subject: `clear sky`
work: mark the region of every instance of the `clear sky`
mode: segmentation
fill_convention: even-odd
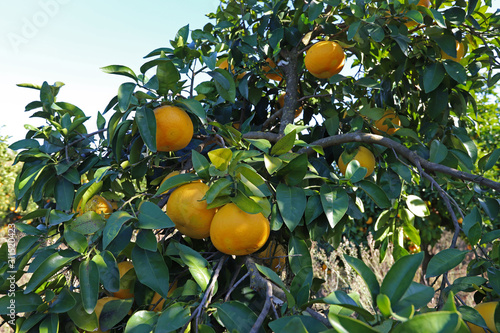
[[[29,124],[36,126],[43,124],[42,119],[30,118],[31,112],[24,112],[24,107],[30,102],[39,99],[37,90],[16,87],[17,83],[41,84],[46,80],[50,85],[59,80],[65,84],[58,96],[58,101],[65,101],[76,105],[92,118],[86,122],[87,130],[94,130],[98,111],[103,111],[111,98],[115,96],[119,85],[125,81],[126,77],[107,74],[101,71],[100,67],[115,64],[128,66],[138,73],[141,65],[146,61],[143,57],[152,50],[169,45],[169,41],[174,38],[177,30],[186,24],[190,24],[190,29],[201,28],[210,21],[205,14],[215,11],[219,4],[219,0],[82,0],[23,0],[21,1],[0,1],[0,137],[9,136],[9,143],[22,139],[26,133],[24,125]],[[498,8],[500,0],[493,0],[494,8]]]
[[[22,1],[0,1],[0,136],[10,136],[9,143],[22,139],[27,134],[23,124],[42,125],[43,121],[38,118],[28,118],[33,112],[24,112],[25,107],[30,101],[38,100],[40,93],[36,90],[17,87],[17,83],[41,84],[46,80],[50,85],[59,80],[65,84],[58,96],[58,101],[70,102],[82,109],[91,119],[85,123],[89,130],[94,129],[98,111],[103,111],[111,98],[115,96],[119,85],[128,79],[125,77],[103,73],[100,68],[109,65],[116,64],[128,66],[138,73],[141,65],[146,61],[143,57],[151,51],[159,47],[170,46],[169,41],[174,38],[177,30],[188,23],[191,29],[201,28],[210,21],[205,15],[214,12],[219,4],[219,0],[150,0],[146,1],[130,0],[22,0]]]

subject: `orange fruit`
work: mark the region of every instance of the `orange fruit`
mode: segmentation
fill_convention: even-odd
[[[370,225],[371,224],[373,223],[373,218],[371,217],[369,217],[366,222],[366,224]]]
[[[284,246],[277,243],[274,240],[269,242],[267,247],[262,251],[257,254],[257,257],[264,259],[264,264],[271,269],[277,273],[280,273],[285,268],[286,262],[286,256],[287,254]]]
[[[401,121],[395,111],[391,109],[387,109],[383,116],[379,119],[380,120],[375,121],[374,126],[372,129],[373,133],[381,135],[383,133],[387,134],[392,135],[398,130],[397,126],[401,126]],[[388,119],[397,127],[390,127],[390,129],[387,123],[386,119]]]
[[[282,80],[282,76],[280,75],[278,71],[279,71],[275,63],[272,59],[268,58],[267,57],[266,62],[269,64],[262,67],[262,70],[267,78],[271,80],[280,81]]]
[[[268,220],[262,213],[250,214],[242,210],[235,203],[229,203],[220,208],[214,216],[210,228],[210,235],[212,243],[220,252],[231,255],[247,255],[256,252],[266,243],[270,233],[270,225]]]
[[[481,315],[485,321],[488,328],[494,333],[499,333],[495,326],[494,317],[495,310],[499,302],[497,301],[491,301],[493,302],[488,302],[477,304],[475,308]],[[471,333],[485,333],[484,329],[478,326],[471,323],[467,323]]]
[[[282,108],[284,107],[284,100],[286,93],[282,93],[278,98],[278,103],[281,109]],[[301,105],[300,107],[295,110],[294,118],[295,118],[299,117],[302,112],[303,109]]]
[[[314,76],[321,79],[328,78],[340,72],[344,66],[345,62],[345,54],[341,46],[337,43],[333,41],[321,41],[316,43],[311,47],[308,50],[304,59],[304,63],[307,70]]]
[[[154,111],[156,122],[156,139],[157,151],[167,152],[172,151],[177,151],[186,147],[192,139],[194,128],[190,117],[184,110],[178,107],[169,105],[165,105],[154,109]]]
[[[465,48],[463,43],[461,42],[456,41],[456,50],[457,56],[455,57],[453,57],[447,54],[442,50],[441,51],[441,55],[442,59],[448,59],[458,62],[464,57],[465,53]]]
[[[76,210],[79,216],[88,211],[93,211],[100,215],[104,215],[105,218],[108,218],[113,212],[113,207],[111,203],[100,195],[95,195],[89,200],[88,200],[84,207],[82,212],[81,205],[83,198],[81,198]]]
[[[367,172],[365,178],[369,176],[373,173],[375,165],[375,158],[372,152],[366,148],[360,145],[356,150],[351,156],[348,156],[348,154],[345,150],[340,156],[338,162],[338,166],[342,174],[345,175],[348,163],[352,160],[357,160],[361,166],[366,168]],[[349,157],[352,157],[350,160]]]
[[[232,75],[235,75],[234,68],[232,65],[230,70],[229,71],[228,59],[226,58],[219,63],[218,67],[222,69],[228,70]],[[236,79],[239,80],[245,76],[247,74],[245,73],[241,73],[237,75]]]
[[[123,261],[119,263],[118,264],[118,268],[120,277],[120,281],[124,275],[131,269],[134,267],[131,261]],[[133,298],[134,294],[128,288],[126,289],[121,289],[116,292],[113,293],[113,296],[117,298],[122,299]]]
[[[207,204],[205,200],[202,200],[209,188],[206,184],[199,182],[195,182],[180,186],[172,192],[167,202],[166,213],[174,223],[179,231],[185,235],[195,239],[202,239],[210,236],[210,226],[216,210],[215,208],[207,209]]]

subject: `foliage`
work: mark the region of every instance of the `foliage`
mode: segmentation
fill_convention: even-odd
[[[88,134],[85,124],[90,118],[74,104],[56,100],[63,82],[20,85],[40,91],[40,100],[29,103],[25,109],[46,120],[46,126],[29,128],[26,138],[10,146],[18,152],[14,163],[24,163],[14,186],[18,206],[24,209],[32,199],[40,207],[23,218],[37,221],[33,224],[17,223],[17,229],[25,234],[17,246],[14,267],[1,266],[0,291],[9,289],[9,270],[18,282],[25,271],[33,275],[14,293],[18,312],[27,313],[14,322],[19,332],[109,329],[118,332],[222,331],[257,332],[323,331],[336,332],[465,332],[465,321],[485,326],[478,313],[455,296],[458,292],[474,292],[476,303],[500,297],[498,181],[489,179],[498,164],[500,149],[476,145],[473,140],[479,90],[494,86],[499,79],[498,40],[499,16],[481,1],[438,1],[430,8],[417,6],[418,0],[383,2],[223,0],[204,29],[181,28],[168,46],[151,51],[138,72],[121,64],[104,67],[105,72],[127,78],[97,120],[97,132]],[[257,254],[230,257],[215,250],[209,238],[195,240],[182,235],[162,209],[174,188],[200,179],[210,187],[204,196],[209,209],[233,203],[249,214],[261,213],[270,220],[271,241],[287,246],[287,267],[280,277]],[[315,294],[321,281],[314,278],[310,249],[315,241],[337,248],[345,231],[371,216],[381,261],[390,248],[395,261],[382,280],[357,256],[344,256],[345,262],[361,276],[369,291],[372,302],[368,307],[339,289],[324,297]],[[188,146],[175,152],[157,152],[155,107],[172,104],[186,110],[194,124],[194,136]],[[357,71],[353,76],[342,72],[327,79],[318,79],[304,69],[304,52],[319,40],[336,40],[343,48],[349,61]],[[135,297],[113,301],[103,308],[98,321],[95,312],[97,301],[123,288],[116,264],[125,260],[133,262],[134,274],[128,284]],[[376,172],[365,179],[366,169],[354,160],[341,175],[335,162],[344,150],[352,153],[360,144],[373,152],[377,160]],[[440,216],[447,216],[454,233],[450,246],[429,259],[425,252],[409,253],[407,244],[430,244],[439,237]],[[74,212],[96,194],[117,203],[118,209],[106,218],[92,211],[79,215]],[[468,252],[455,248],[458,237],[466,237],[475,255],[465,276],[450,282],[447,273],[462,262]],[[402,125],[391,135],[373,134],[372,126],[389,108],[397,113]],[[459,62],[441,59],[441,49],[453,56],[457,39],[467,44],[467,55]],[[155,292],[166,299],[161,312],[149,311]],[[0,298],[0,313],[8,320],[9,295]],[[412,281],[421,266],[426,277],[422,282]],[[216,65],[227,57],[231,72]],[[6,243],[0,249],[3,258],[9,257]],[[438,280],[442,283],[436,292],[429,284]],[[285,91],[283,107],[278,107],[278,97]],[[328,311],[316,311],[315,304],[326,305]],[[295,110],[302,106],[302,116],[295,120]],[[427,306],[434,297],[439,300],[433,309]],[[162,181],[172,170],[180,173]],[[418,23],[408,31],[407,21]]]

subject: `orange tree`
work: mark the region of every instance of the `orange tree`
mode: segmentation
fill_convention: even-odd
[[[1,265],[0,312],[7,324],[21,332],[58,331],[165,332],[177,331],[228,332],[467,332],[467,322],[486,328],[486,321],[456,293],[475,292],[475,303],[494,301],[500,294],[498,181],[484,177],[497,166],[500,150],[480,151],[473,140],[478,110],[476,91],[494,86],[498,80],[498,18],[483,1],[438,1],[422,6],[417,0],[381,2],[223,0],[204,29],[181,28],[169,45],[149,52],[139,72],[123,65],[104,66],[103,71],[126,78],[97,120],[97,131],[89,133],[84,125],[90,118],[77,106],[56,99],[62,83],[21,86],[40,90],[40,100],[28,104],[26,110],[47,121],[45,126],[29,129],[25,138],[11,145],[23,166],[15,185],[17,204],[23,208],[32,200],[40,207],[25,217],[36,222],[15,224],[24,235],[10,258],[7,244],[1,246],[2,257],[11,259]],[[361,259],[347,255],[345,259],[365,281],[371,296],[371,306],[364,309],[355,293],[338,290],[324,297],[315,294],[319,281],[314,277],[309,247],[316,241],[338,246],[344,230],[364,217],[367,208],[380,212],[373,223],[376,241],[383,255],[391,243],[396,261],[381,282]],[[214,210],[218,227],[210,228],[210,235],[193,238],[181,233],[165,211],[171,192],[200,180],[208,187],[196,209]],[[404,240],[421,245],[420,222],[428,220],[430,197],[440,202],[450,219],[454,236],[449,246],[427,262],[424,276],[433,286],[413,281],[423,261],[423,253],[409,253]],[[270,268],[260,254],[270,243],[284,245],[287,256],[283,272]],[[468,239],[473,257],[466,275],[452,281],[447,273],[463,261],[468,252],[456,248],[458,236]],[[327,65],[314,64],[322,78],[312,75],[305,66],[304,57],[318,41],[335,41],[313,58]],[[110,216],[82,208],[96,193],[117,206]],[[353,156],[359,145],[371,151],[375,158],[374,172],[365,178],[367,171]],[[189,118],[173,115],[175,126],[156,114],[167,106],[183,109]],[[194,131],[188,143],[156,146],[176,131],[183,138]],[[131,297],[110,300],[96,313],[97,302],[126,287]],[[373,126],[389,109],[401,120],[387,117],[387,132],[375,131]],[[442,59],[441,50],[455,58],[457,41],[464,43],[467,51],[461,60]],[[117,263],[131,261],[134,268],[121,280]],[[336,165],[343,151],[347,151],[345,175]],[[188,218],[190,205],[182,204],[177,215]],[[226,58],[231,72],[216,65]],[[296,120],[294,113],[301,106],[304,113]],[[278,97],[285,92],[283,107],[279,107]],[[339,59],[339,44],[346,59]],[[211,243],[215,237],[226,245]],[[463,194],[458,201],[452,190]],[[427,306],[435,298],[436,306]]]

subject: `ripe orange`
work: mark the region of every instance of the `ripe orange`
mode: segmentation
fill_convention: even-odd
[[[352,160],[357,160],[361,166],[366,168],[367,172],[365,178],[369,176],[373,173],[375,165],[375,158],[372,152],[366,148],[361,145],[353,154],[353,156],[350,160],[348,154],[345,150],[339,158],[338,162],[338,166],[342,174],[345,175],[348,163]]]
[[[82,200],[81,198],[76,210],[78,217],[88,211],[93,211],[99,214],[104,215],[105,218],[108,218],[113,212],[113,207],[111,203],[100,195],[95,195],[89,200],[88,200],[84,207],[82,212],[81,205]]]
[[[123,261],[119,263],[118,262],[118,267],[120,278],[121,279],[128,271],[134,267],[131,261]],[[126,289],[121,289],[116,292],[113,293],[113,296],[117,298],[123,299],[132,298],[134,297],[134,294],[128,288]]]
[[[266,243],[270,233],[270,226],[269,222],[262,213],[252,214],[243,211],[235,203],[229,203],[219,209],[213,218],[210,230],[210,235],[212,243],[218,250],[226,254],[233,255],[247,255],[253,253],[261,248]]]
[[[278,103],[281,109],[282,108],[284,107],[284,100],[286,93],[282,93],[278,98]],[[301,105],[300,107],[295,110],[294,118],[295,118],[299,117],[302,112],[303,109]]]
[[[304,63],[307,70],[314,76],[321,79],[330,77],[340,72],[344,66],[345,62],[345,54],[342,48],[338,43],[331,41],[320,41],[309,48],[304,59]]]
[[[231,74],[235,75],[234,68],[232,65],[230,70],[229,70],[228,59],[226,58],[219,63],[218,67],[222,69],[223,69],[230,71]],[[245,76],[247,74],[245,73],[241,73],[237,75],[236,79],[239,80]]]
[[[481,315],[484,319],[488,328],[494,333],[499,333],[495,326],[494,317],[495,310],[499,302],[497,301],[491,301],[493,302],[488,302],[477,304],[475,308]],[[485,333],[484,329],[478,326],[471,323],[467,323],[471,333]]]
[[[173,191],[170,196],[167,203],[166,212],[181,233],[195,239],[202,239],[210,236],[210,226],[216,210],[215,208],[207,209],[207,204],[205,200],[202,200],[209,188],[206,184],[199,182],[195,182],[183,185]]]
[[[369,225],[373,223],[373,218],[371,217],[369,217],[366,222],[367,225]]]
[[[374,126],[372,129],[373,133],[381,135],[383,133],[387,134],[392,135],[399,129],[398,126],[401,126],[401,121],[395,111],[391,109],[387,109],[383,116],[379,120],[375,121]],[[390,127],[389,129],[389,126],[386,121],[388,119],[397,127]]]
[[[464,57],[465,53],[465,48],[463,43],[461,42],[456,41],[456,50],[457,56],[455,57],[453,57],[447,54],[442,50],[441,51],[441,55],[442,59],[448,59],[458,62]]]
[[[286,257],[287,253],[283,245],[276,243],[274,240],[269,242],[268,246],[262,251],[257,254],[257,257],[265,259],[263,263],[277,273],[280,273],[285,268],[286,262]]]
[[[278,68],[273,60],[267,57],[266,62],[269,64],[262,67],[262,71],[264,72],[266,77],[271,80],[277,81],[281,81],[282,77],[279,73],[279,72]]]
[[[188,114],[182,109],[178,107],[169,105],[165,105],[157,108],[154,111],[156,122],[156,140],[157,150],[163,152],[176,151],[184,148],[188,145],[192,138],[194,129],[193,124]]]

